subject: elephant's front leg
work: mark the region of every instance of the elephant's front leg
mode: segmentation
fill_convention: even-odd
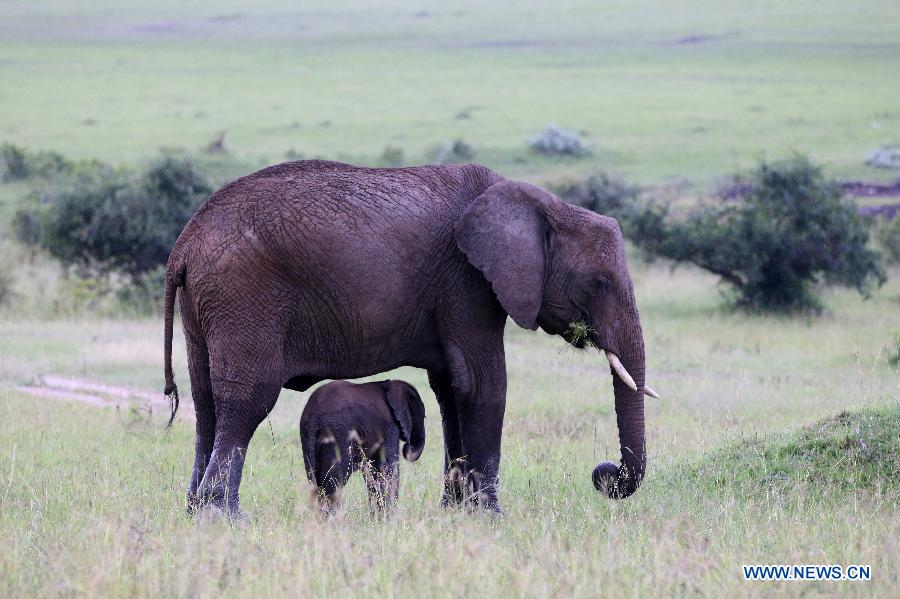
[[[455,506],[461,504],[465,497],[464,470],[464,455],[457,403],[452,386],[451,376],[448,371],[429,371],[429,383],[438,401],[441,412],[445,447],[444,474],[444,488],[441,505],[445,507]]]
[[[463,449],[465,453],[463,471],[465,475],[465,501],[471,505],[502,513],[497,497],[501,451],[502,428],[505,410],[506,390],[506,374],[502,343],[495,350],[484,355],[466,356],[465,368],[454,368],[454,389]]]

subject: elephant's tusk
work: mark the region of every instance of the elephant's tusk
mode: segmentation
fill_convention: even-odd
[[[633,379],[622,364],[618,357],[610,351],[605,350],[605,355],[614,371],[627,386],[634,391],[637,391],[637,387]]]
[[[660,395],[647,385],[645,383],[644,388],[644,394],[651,397],[656,399],[660,399]]]

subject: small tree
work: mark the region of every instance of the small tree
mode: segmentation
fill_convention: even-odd
[[[23,180],[31,178],[47,178],[67,173],[74,169],[76,164],[57,152],[49,151],[30,152],[18,146],[8,143],[3,143],[0,147],[0,180],[7,182]]]
[[[637,213],[628,221],[627,234],[651,255],[694,264],[717,275],[736,292],[738,305],[765,310],[819,309],[813,286],[818,282],[848,286],[866,295],[873,284],[882,284],[886,278],[877,254],[868,248],[870,225],[843,196],[839,186],[823,176],[821,169],[802,156],[795,156],[787,160],[760,164],[750,178],[746,193],[727,203],[697,208],[680,221],[669,221],[665,209],[649,208]]]
[[[164,154],[139,171],[96,164],[81,167],[61,179],[49,181],[35,192],[31,206],[19,210],[14,219],[14,227],[20,240],[41,246],[65,264],[100,273],[116,271],[126,274],[136,281],[145,273],[164,265],[178,235],[201,201],[212,192],[211,185],[186,157],[172,154]]]
[[[879,244],[887,260],[891,263],[896,264],[900,264],[900,215],[890,220],[884,219],[879,222],[876,229],[876,237],[878,238]]]

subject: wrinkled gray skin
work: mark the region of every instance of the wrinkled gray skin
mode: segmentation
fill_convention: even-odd
[[[636,491],[645,473],[644,402],[644,342],[618,222],[565,203],[539,187],[504,179],[482,165],[445,165],[375,170],[326,161],[299,161],[270,167],[232,182],[213,194],[185,227],[170,256],[166,277],[166,392],[176,392],[171,369],[171,325],[176,289],[180,289],[180,302],[197,423],[195,463],[188,490],[189,509],[210,503],[233,516],[240,516],[238,492],[246,450],[256,428],[274,406],[282,387],[303,391],[320,380],[363,377],[405,365],[426,369],[442,413],[447,473],[443,504],[471,503],[498,511],[497,490],[506,383],[503,335],[507,314],[522,328],[563,335],[572,320],[583,319],[591,326],[591,342],[618,355],[638,386],[633,392],[615,375],[613,381],[621,451],[620,465],[606,464],[595,477],[595,485],[612,497],[624,497]],[[607,364],[598,352],[598,367]]]
[[[419,458],[425,446],[425,410],[421,399],[414,387],[403,381],[391,380],[359,384],[336,380],[319,388],[311,395],[304,409],[300,422],[301,445],[308,479],[318,488],[317,498],[324,513],[331,514],[339,506],[341,490],[353,472],[362,468],[366,479],[372,510],[391,509],[396,503],[399,485],[398,451],[400,442],[404,441],[403,456],[412,463]]]

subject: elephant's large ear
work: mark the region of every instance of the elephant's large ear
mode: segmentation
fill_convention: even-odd
[[[519,326],[532,330],[537,328],[537,316],[541,305],[545,266],[545,239],[548,226],[538,189],[528,185],[509,181],[502,181],[490,187],[469,205],[453,228],[457,245],[472,265],[479,269],[490,283],[502,307]]]
[[[407,388],[402,381],[389,380],[382,383],[385,393],[385,397],[394,418],[400,429],[401,440],[405,441],[409,441],[411,437],[412,423],[412,418],[407,397]]]

